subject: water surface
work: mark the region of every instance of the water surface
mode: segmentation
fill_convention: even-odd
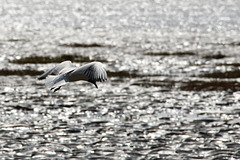
[[[164,0],[154,1],[80,1],[21,1],[1,1],[0,10],[0,105],[0,156],[4,159],[231,159],[240,159],[239,117],[240,113],[239,102],[240,94],[239,79],[240,19],[240,4],[237,0],[219,1],[195,1],[191,0],[181,1],[173,0],[169,2]],[[88,83],[82,82],[70,83],[57,92],[53,93],[47,90],[44,85],[44,81],[38,81],[36,77],[63,60],[70,60],[78,66],[93,61],[101,61],[107,68],[109,79],[106,83],[98,83],[99,89]]]

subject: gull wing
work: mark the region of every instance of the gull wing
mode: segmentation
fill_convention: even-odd
[[[75,70],[69,74],[69,80],[72,81],[82,80],[86,80],[92,83],[98,88],[96,84],[97,81],[101,81],[100,82],[107,80],[107,74],[105,69],[102,63],[98,62],[92,62],[87,64],[86,64]]]
[[[103,65],[99,62],[93,62],[88,64],[87,64],[84,66],[80,67],[82,71],[83,69],[84,71],[84,75],[88,77],[88,81],[92,82],[95,81],[99,81],[101,82],[107,80],[107,74],[105,69]]]
[[[67,73],[72,71],[77,68],[72,64],[72,62],[70,61],[65,61],[57,65],[51,69],[44,73],[39,77],[37,78],[40,80],[44,79],[49,75],[57,75]]]
[[[62,74],[55,76],[53,76],[51,75],[46,78],[45,86],[49,89],[55,92],[56,91],[62,87],[60,86],[62,86],[68,83],[69,81],[68,74],[70,73],[64,73],[66,74]]]

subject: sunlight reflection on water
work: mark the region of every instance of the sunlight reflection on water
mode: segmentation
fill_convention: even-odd
[[[166,1],[84,1],[36,1],[3,1],[0,10],[0,73],[1,77],[0,84],[0,126],[0,157],[7,159],[74,159],[78,158],[89,159],[219,159],[226,158],[239,159],[239,92],[239,80],[238,76],[239,62],[239,3],[233,0],[225,1]],[[93,61],[101,61],[107,68],[109,79],[106,83],[99,83],[99,90],[85,82],[70,83],[54,94],[46,90],[43,81],[36,81],[37,76],[61,61],[69,59],[73,61],[77,66]]]

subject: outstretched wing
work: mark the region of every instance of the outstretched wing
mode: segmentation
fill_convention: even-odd
[[[86,65],[81,67],[84,71],[84,75],[88,77],[88,81],[92,81],[91,82],[95,81],[99,81],[101,82],[107,80],[107,74],[105,69],[103,65],[99,62],[94,62],[90,63]]]
[[[75,70],[69,74],[69,80],[72,81],[82,80],[86,80],[92,83],[98,88],[96,84],[97,81],[101,81],[100,82],[107,80],[107,74],[105,69],[102,63],[98,62],[92,62],[87,64],[86,64]]]
[[[75,69],[77,68],[72,64],[72,62],[70,61],[65,61],[57,65],[51,69],[44,73],[39,77],[37,78],[40,80],[44,79],[49,75],[58,75],[70,72],[74,70]]]
[[[46,78],[45,86],[49,89],[55,92],[56,91],[62,87],[60,86],[62,86],[68,83],[69,81],[68,74],[70,73],[64,73],[66,74],[62,74],[55,76],[53,76],[51,75]]]

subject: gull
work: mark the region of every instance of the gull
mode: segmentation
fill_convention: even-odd
[[[102,82],[107,80],[107,74],[105,69],[102,63],[98,62],[92,62],[84,65],[80,67],[76,67],[71,61],[64,61],[49,70],[41,75],[42,76],[38,77],[39,80],[46,79],[45,84],[46,87],[52,91],[55,92],[61,88],[64,85],[70,82],[73,82],[81,80],[87,81],[95,85],[96,89],[98,87],[96,83],[98,81]]]

